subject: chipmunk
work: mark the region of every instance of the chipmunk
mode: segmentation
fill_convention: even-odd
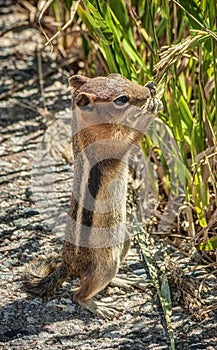
[[[25,290],[40,296],[52,295],[68,278],[80,277],[80,286],[73,296],[75,301],[93,313],[103,317],[113,317],[116,309],[114,305],[106,305],[93,299],[95,295],[104,289],[108,284],[117,281],[116,274],[130,247],[130,237],[125,227],[126,217],[126,203],[128,176],[128,160],[132,147],[139,143],[145,132],[149,123],[153,119],[161,104],[157,97],[154,85],[150,82],[144,86],[139,85],[118,74],[111,74],[105,77],[90,78],[80,75],[70,76],[69,81],[72,88],[72,145],[74,157],[74,173],[72,197],[70,207],[61,261],[51,257],[45,262],[40,261],[31,263],[26,272],[24,282]]]

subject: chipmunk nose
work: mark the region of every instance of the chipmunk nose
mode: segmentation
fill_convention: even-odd
[[[153,98],[156,94],[156,88],[153,82],[149,81],[146,85],[145,83],[145,87],[149,88],[151,95]]]

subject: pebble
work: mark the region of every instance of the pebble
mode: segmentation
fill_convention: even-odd
[[[76,306],[74,305],[67,305],[64,310],[66,312],[70,313],[74,313],[76,309]]]
[[[1,208],[8,208],[10,205],[11,204],[7,201],[2,201],[1,204]]]
[[[122,337],[122,333],[117,331],[109,331],[111,332],[106,332],[105,335],[109,338],[116,339],[117,338],[121,338]]]
[[[30,324],[34,323],[37,323],[38,321],[38,320],[30,316],[29,315],[26,319],[27,323],[32,323]]]
[[[39,213],[38,209],[29,207],[27,208],[25,208],[23,212],[23,215],[26,216],[31,216],[38,215]]]
[[[63,297],[59,300],[63,303],[66,304],[71,304],[74,302],[70,299],[68,299]]]
[[[51,300],[46,303],[46,307],[48,307],[48,308],[54,305],[57,305],[59,301],[57,300],[59,299],[53,299]]]
[[[42,304],[43,300],[42,298],[38,297],[35,298],[31,300],[31,304],[38,305],[38,304]]]
[[[49,339],[49,333],[47,332],[40,332],[38,336],[40,337],[38,338]]]
[[[112,297],[103,297],[105,298],[100,298],[101,302],[108,303],[113,303],[114,301]]]

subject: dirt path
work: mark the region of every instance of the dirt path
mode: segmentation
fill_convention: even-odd
[[[42,70],[45,77],[43,94],[38,80],[39,74],[37,50],[38,44],[38,35],[35,29],[21,28],[18,30],[10,31],[0,38],[0,69],[1,73],[0,104],[0,260],[1,273],[0,278],[1,309],[0,318],[0,349],[6,349],[124,349],[144,349],[157,350],[170,349],[168,336],[164,319],[155,290],[149,286],[145,292],[136,290],[126,292],[118,288],[108,287],[101,295],[102,299],[109,302],[115,301],[125,310],[121,316],[111,321],[102,320],[83,310],[72,301],[72,292],[78,281],[66,283],[56,296],[47,300],[28,296],[20,288],[24,267],[34,257],[41,256],[61,249],[61,237],[62,221],[56,226],[56,218],[67,212],[69,202],[72,171],[71,165],[60,156],[65,144],[52,156],[53,148],[49,146],[62,134],[61,139],[67,141],[68,119],[70,103],[70,92],[67,81],[69,73],[67,63],[63,69],[47,52],[42,55]],[[216,315],[200,323],[191,319],[187,313],[178,306],[173,309],[173,327],[175,332],[177,349],[212,350],[217,349],[217,338]],[[12,1],[0,0],[0,33],[9,26],[21,22],[24,18],[18,14]],[[49,173],[49,183],[57,197],[52,199],[50,203],[56,203],[54,214],[48,205],[43,212],[44,204],[47,200],[46,193],[41,200],[36,188],[42,177]],[[134,248],[128,258],[128,264],[131,270],[147,279],[149,278],[147,270]],[[49,161],[44,163],[44,173],[38,165],[37,155],[45,155]],[[130,274],[130,270],[125,268],[121,271],[121,275]],[[45,158],[39,157],[40,162]],[[38,196],[33,193],[34,188]],[[46,109],[42,108],[45,103]]]

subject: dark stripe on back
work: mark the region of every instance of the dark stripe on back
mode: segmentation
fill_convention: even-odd
[[[99,162],[92,167],[90,171],[90,172],[87,186],[92,198],[86,194],[84,199],[82,215],[82,224],[89,227],[92,227],[94,213],[95,201],[97,197],[97,195],[101,187],[102,180],[103,176],[103,169],[101,164],[99,164],[103,162]],[[87,207],[92,209],[91,211],[85,208]]]

